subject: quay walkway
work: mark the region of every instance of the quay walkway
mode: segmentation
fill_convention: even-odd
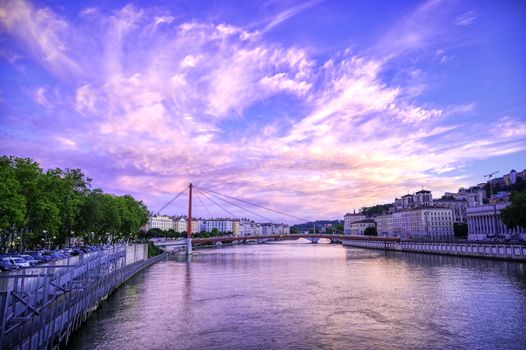
[[[491,243],[465,242],[429,242],[409,241],[389,242],[369,241],[355,240],[350,239],[341,241],[343,245],[362,248],[389,250],[422,253],[471,257],[510,260],[526,261],[526,245],[514,244]]]
[[[148,259],[147,244],[138,244],[134,245],[116,245],[109,249],[55,262],[46,266],[37,266],[0,274],[0,349],[56,349],[67,342],[71,333],[78,328],[111,292],[140,270],[164,258],[165,253]]]

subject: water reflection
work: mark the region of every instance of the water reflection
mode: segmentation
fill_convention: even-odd
[[[180,349],[282,349],[415,348],[480,348],[521,348],[526,341],[522,325],[526,324],[526,280],[524,264],[476,259],[346,248],[338,245],[285,243],[234,247],[195,251],[190,264],[184,256],[176,256],[156,264],[132,279],[115,293],[95,314],[70,344],[70,348],[87,349],[95,348]]]

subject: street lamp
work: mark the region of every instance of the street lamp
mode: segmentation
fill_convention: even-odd
[[[43,247],[45,250],[45,246],[46,242],[49,243],[48,240],[48,232],[47,230],[43,230],[44,238],[44,243]]]

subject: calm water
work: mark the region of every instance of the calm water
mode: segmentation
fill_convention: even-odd
[[[173,257],[154,265],[134,277],[112,295],[70,342],[70,348],[81,349],[359,349],[399,348],[404,349],[522,349],[526,348],[526,265],[517,263],[368,250],[325,244],[276,243],[196,251],[190,264],[183,256]]]

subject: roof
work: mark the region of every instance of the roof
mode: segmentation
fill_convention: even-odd
[[[431,191],[425,190],[421,190],[415,193],[418,193],[416,194],[421,193],[431,193]]]
[[[351,224],[364,223],[374,223],[376,222],[372,219],[364,219],[366,220],[362,220],[354,222]]]

